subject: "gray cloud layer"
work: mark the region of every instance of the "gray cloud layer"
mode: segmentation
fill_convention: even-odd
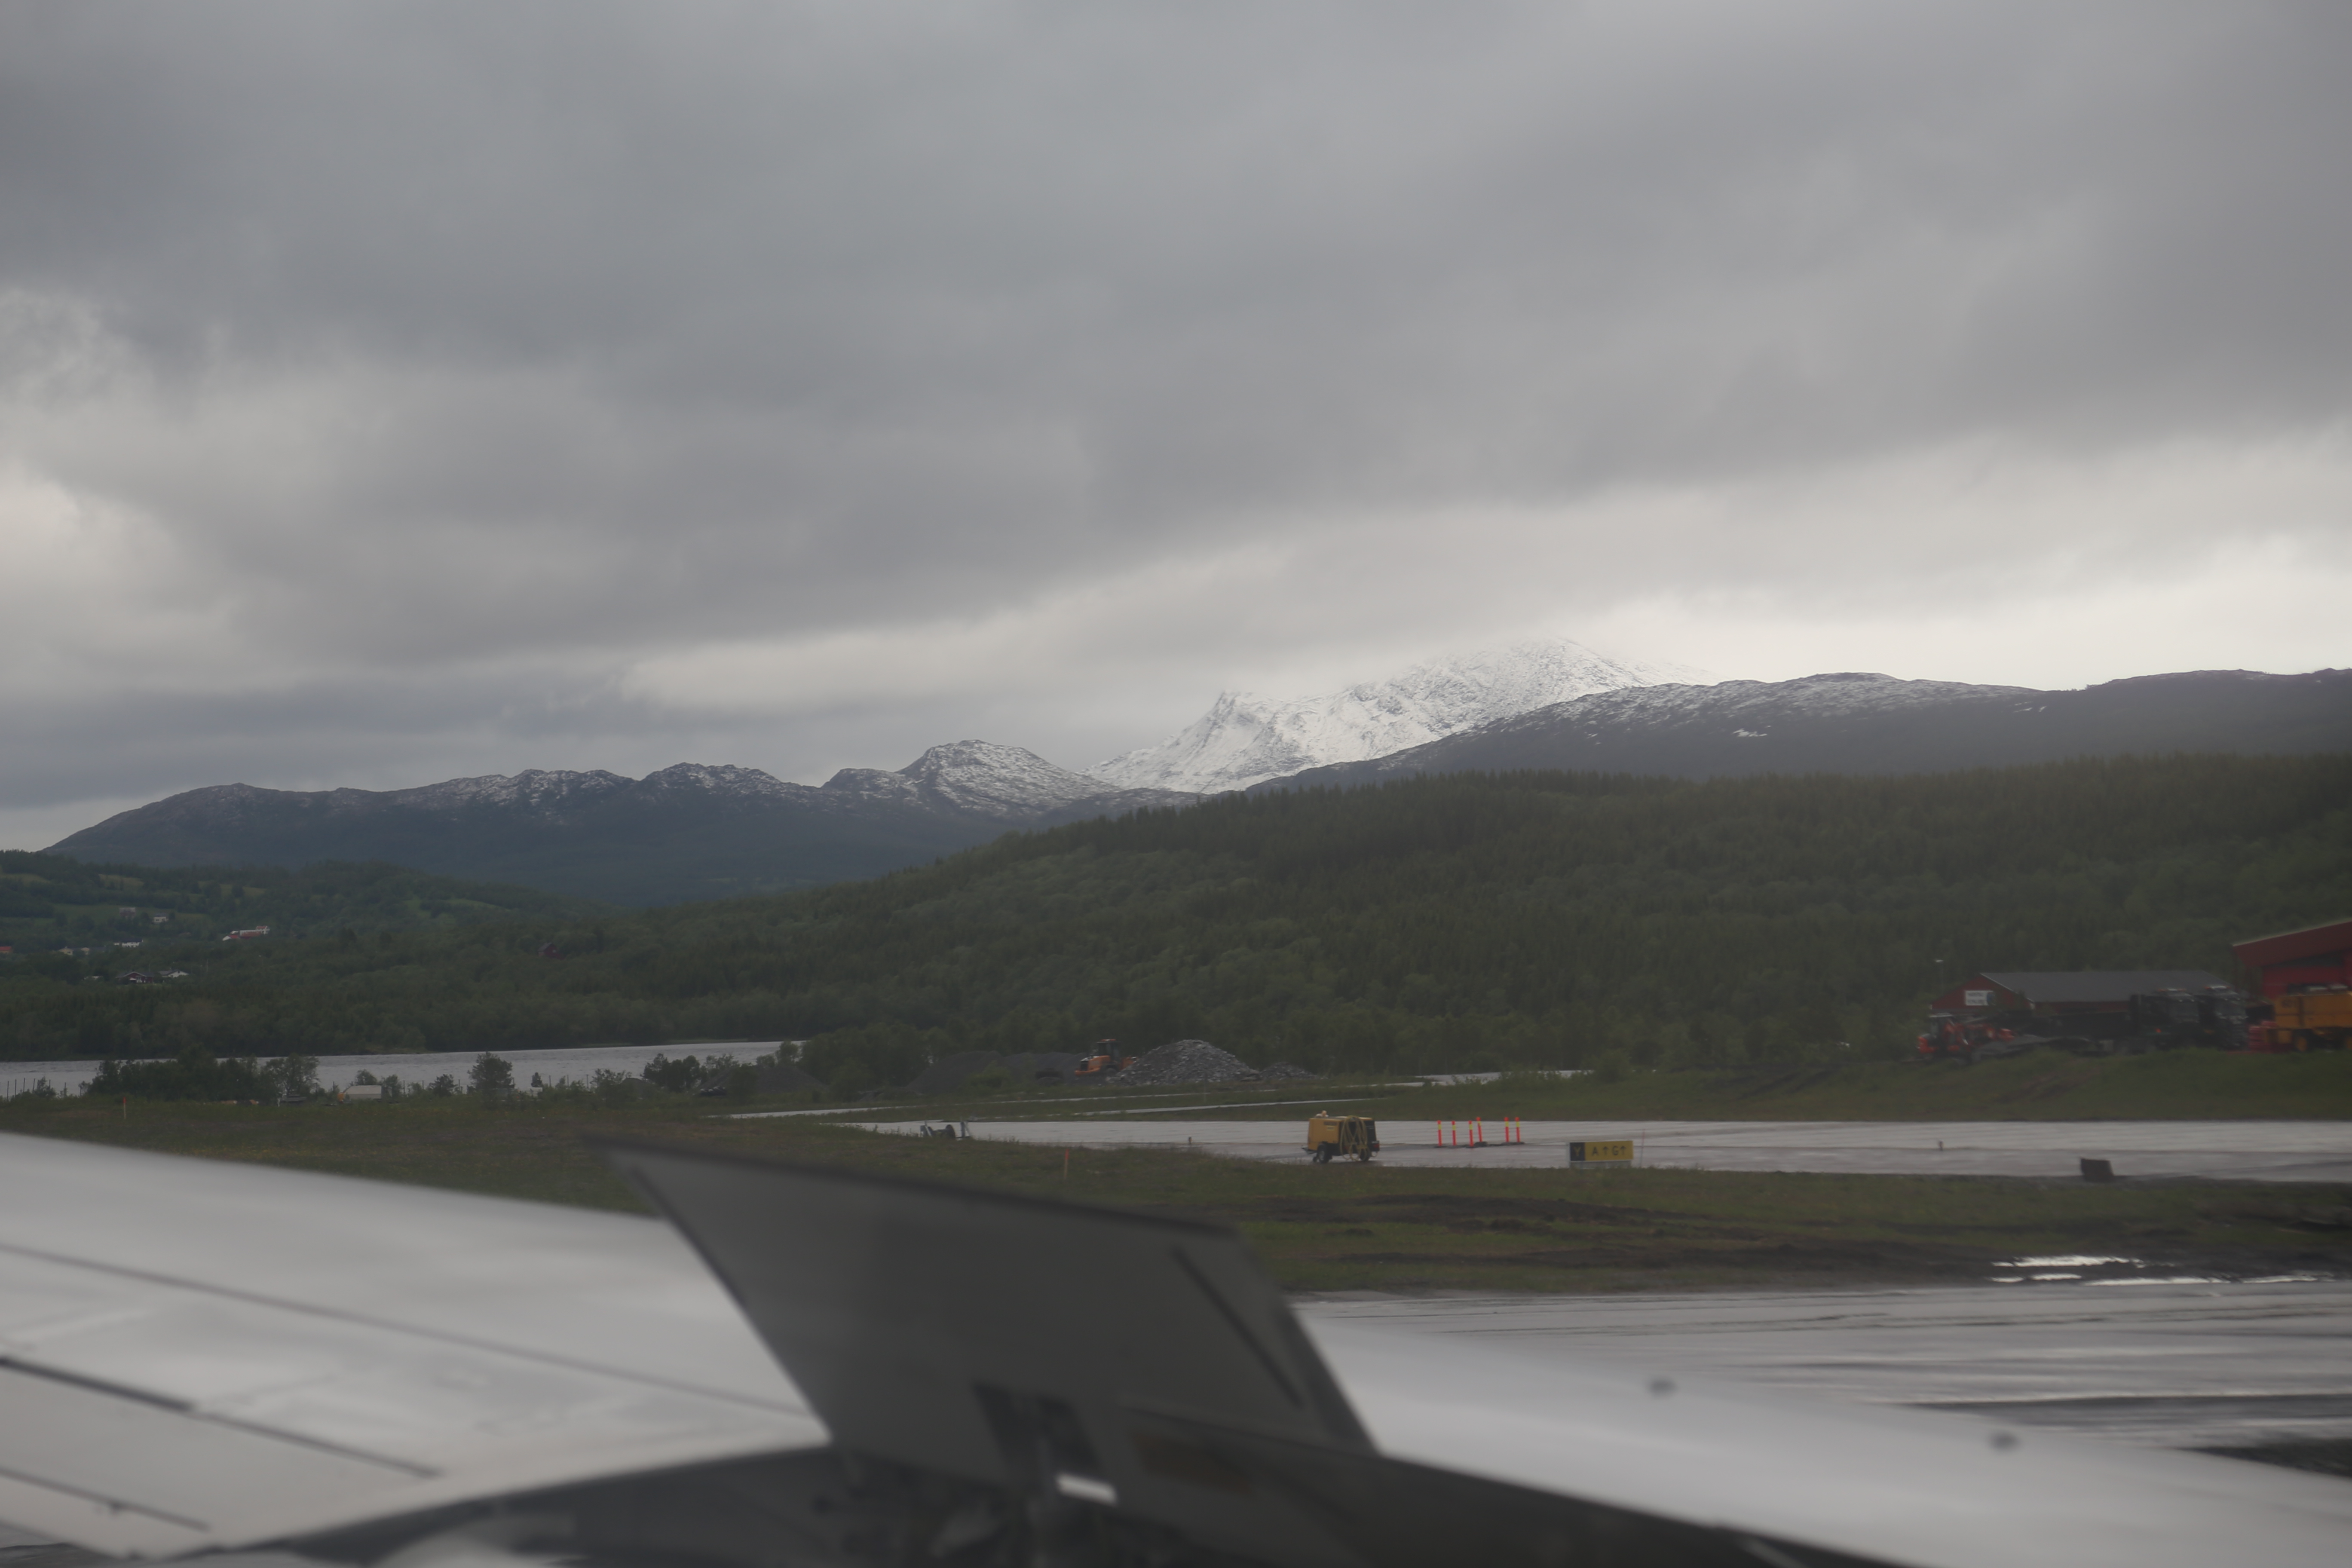
[[[1801,601],[1826,573],[1859,605],[1926,594],[1955,555],[2001,555],[2006,577],[2081,595],[2116,581],[2097,562],[2200,560],[2224,528],[2297,560],[2343,558],[2352,397],[2350,13],[2335,5],[43,5],[0,12],[0,510],[16,585],[0,587],[0,805],[26,808],[222,781],[391,784],[523,765],[653,766],[688,754],[817,773],[979,730],[1082,763],[1182,721],[1224,680],[1359,659],[1359,675],[1507,623],[1631,617],[1636,600],[1733,595]],[[1950,504],[1984,473],[2041,477],[1997,508]],[[2203,510],[2152,508],[2150,475],[2192,472]],[[2306,647],[2251,643],[2210,657],[2292,663]]]

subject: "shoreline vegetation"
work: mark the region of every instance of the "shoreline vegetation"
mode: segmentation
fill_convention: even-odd
[[[650,1099],[677,1109],[790,1110],[825,1120],[1058,1120],[1073,1116],[1132,1119],[1213,1111],[1222,1120],[1288,1120],[1311,1103],[1402,1122],[1475,1117],[1567,1121],[2322,1121],[2352,1118],[2352,1051],[2291,1054],[2228,1053],[2191,1047],[2132,1056],[2084,1057],[2043,1050],[1977,1065],[1895,1061],[1786,1067],[1507,1072],[1484,1081],[1448,1084],[1382,1074],[1129,1088],[1011,1083],[1001,1073],[977,1076],[951,1091],[871,1090],[847,1100],[821,1089],[761,1094],[756,1086],[782,1053],[747,1056],[756,1043],[697,1042],[709,1058],[656,1056],[640,1076],[601,1070],[587,1080],[555,1079],[538,1089],[533,1054],[441,1053],[446,1071],[383,1092],[398,1104],[476,1093],[481,1086],[546,1104],[622,1106]],[[110,1062],[86,1094],[20,1094],[18,1109],[37,1115],[42,1103],[182,1101],[268,1100],[314,1090],[315,1058],[213,1060],[197,1052],[182,1060]]]

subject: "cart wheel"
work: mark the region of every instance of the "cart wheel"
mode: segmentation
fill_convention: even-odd
[[[1357,1157],[1360,1163],[1369,1163],[1373,1156],[1369,1149],[1358,1152]]]
[[[1319,1164],[1328,1163],[1330,1159],[1330,1152],[1328,1146],[1321,1146],[1315,1150],[1312,1163]]]

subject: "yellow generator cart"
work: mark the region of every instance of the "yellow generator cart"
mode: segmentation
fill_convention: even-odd
[[[1307,1147],[1316,1163],[1323,1163],[1349,1154],[1367,1163],[1380,1148],[1375,1121],[1359,1116],[1332,1116],[1328,1113],[1317,1113],[1307,1123]]]

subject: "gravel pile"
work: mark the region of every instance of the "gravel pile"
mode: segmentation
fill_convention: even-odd
[[[1202,1084],[1258,1081],[1264,1076],[1234,1056],[1203,1040],[1186,1039],[1161,1046],[1141,1056],[1133,1066],[1106,1079],[1105,1082],[1123,1087]]]
[[[1318,1079],[1320,1075],[1295,1064],[1278,1060],[1271,1063],[1260,1072],[1259,1077],[1265,1080],[1300,1080]]]

